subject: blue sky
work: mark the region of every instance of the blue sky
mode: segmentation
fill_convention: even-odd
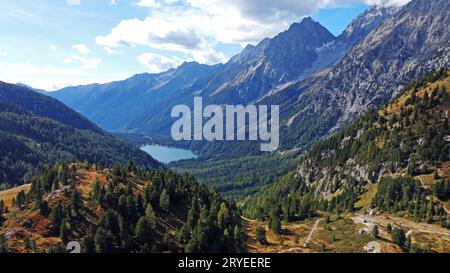
[[[290,24],[300,21],[304,16],[310,15],[330,30],[333,34],[338,35],[352,19],[365,10],[369,4],[395,0],[303,0],[280,0],[276,1],[264,0],[65,0],[17,0],[0,2],[0,80],[14,83],[19,82],[47,90],[53,90],[70,85],[76,85],[125,79],[133,74],[146,72],[155,73],[177,66],[185,61],[195,61],[210,64],[226,61],[249,43],[255,44],[265,37],[271,37],[288,28]]]

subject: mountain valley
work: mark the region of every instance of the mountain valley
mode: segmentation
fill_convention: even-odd
[[[242,51],[225,62],[211,65],[188,61],[159,73],[141,73],[121,81],[67,87],[50,93],[21,83],[11,84],[0,81],[0,253],[66,253],[70,252],[95,253],[450,253],[450,0],[412,0],[402,6],[371,6],[358,16],[337,36],[310,17],[305,17],[278,34],[253,45],[242,46]],[[269,106],[280,106],[279,150],[262,153],[259,140],[175,141],[171,134],[172,107],[182,104],[193,110],[194,97],[201,97],[204,105],[218,105],[222,111],[228,105]],[[160,163],[144,148],[147,144],[157,148],[180,148],[192,155],[190,159]],[[80,62],[94,56],[95,52],[75,44],[72,49],[84,56]],[[189,116],[188,129],[195,135],[195,110]],[[119,47],[103,48],[110,55],[120,59]],[[251,126],[231,129],[249,136]],[[219,126],[227,123],[222,112]],[[251,122],[251,113],[240,115]]]

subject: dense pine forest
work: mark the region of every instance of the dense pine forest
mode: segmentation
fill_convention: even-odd
[[[448,215],[441,203],[431,198],[427,198],[431,193],[424,189],[419,181],[410,177],[399,177],[397,178],[389,178],[383,179],[378,188],[378,192],[372,201],[371,207],[384,211],[395,213],[403,211],[407,211],[407,216],[417,221],[430,223],[439,222],[445,227],[450,227],[448,220]],[[447,191],[444,196],[438,186],[433,188],[435,190],[434,194],[443,200],[447,200],[450,196]],[[444,187],[448,189],[449,185],[448,181],[437,182],[439,183],[443,183]]]
[[[298,170],[287,175],[274,184],[265,188],[259,194],[246,200],[243,213],[248,217],[278,223],[282,218],[286,221],[311,217],[318,211],[326,211],[337,214],[347,211],[355,211],[355,204],[358,200],[358,196],[364,193],[369,185],[379,183],[378,191],[370,206],[379,211],[399,212],[404,211],[414,220],[432,223],[436,222],[449,227],[448,214],[444,210],[441,202],[449,200],[448,181],[445,175],[441,177],[449,160],[450,150],[449,138],[450,133],[448,112],[450,108],[450,79],[447,68],[439,71],[429,73],[419,80],[413,82],[407,87],[393,100],[378,111],[372,110],[356,121],[348,128],[315,145],[310,152],[301,158]],[[434,183],[431,187],[420,182],[422,175],[433,176]]]
[[[169,164],[170,168],[178,172],[187,172],[193,175],[198,181],[207,185],[215,189],[228,199],[240,200],[250,195],[257,193],[263,186],[271,184],[288,172],[295,170],[298,163],[298,154],[295,153],[281,155],[279,154],[267,154],[259,156],[255,156],[243,157],[238,159],[213,161],[205,160],[201,159],[176,162]]]
[[[95,253],[132,252],[137,253],[180,252],[219,252],[240,251],[241,231],[239,220],[239,213],[235,205],[222,199],[218,193],[209,191],[205,186],[198,184],[191,176],[179,176],[170,171],[160,171],[137,167],[131,162],[126,165],[115,165],[110,168],[98,165],[80,164],[58,164],[44,169],[39,175],[34,177],[29,193],[21,191],[13,200],[10,207],[3,206],[3,231],[14,230],[13,234],[0,231],[0,239],[5,243],[5,236],[9,236],[7,244],[3,243],[3,251],[22,252],[66,252],[64,245],[70,241],[77,241],[81,243],[83,253]]]

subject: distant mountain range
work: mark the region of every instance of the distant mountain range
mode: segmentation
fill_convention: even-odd
[[[19,82],[20,83],[16,83],[16,85],[21,87],[29,89],[38,93],[45,94],[48,92],[42,89],[40,89],[34,88],[30,86]]]
[[[115,131],[160,134],[169,134],[171,125],[170,112],[172,106],[180,103],[191,105],[194,95],[201,95],[206,103],[229,104],[246,104],[256,102],[284,84],[307,78],[314,73],[334,65],[343,57],[345,53],[394,12],[395,9],[372,8],[362,15],[339,37],[335,37],[325,28],[310,18],[306,18],[300,23],[293,24],[289,29],[273,38],[264,40],[256,46],[247,46],[242,53],[232,58],[225,64],[210,66],[193,63],[186,63],[177,68],[158,74],[143,74],[134,76],[124,81],[66,88],[49,94],[86,116],[106,130]]]
[[[158,168],[162,166],[150,156],[131,145],[111,136],[76,112],[55,99],[16,85],[0,82],[0,147],[0,183],[15,184],[23,182],[30,182],[30,177],[38,172],[43,166],[57,162],[81,162],[85,160],[92,163],[112,164],[117,162],[125,163],[131,160],[140,165]]]

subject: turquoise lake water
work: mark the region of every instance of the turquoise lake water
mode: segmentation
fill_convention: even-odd
[[[155,159],[163,163],[168,163],[181,160],[188,159],[197,158],[198,156],[193,152],[189,150],[177,148],[169,147],[154,145],[148,145],[141,147],[141,149],[150,155]]]

